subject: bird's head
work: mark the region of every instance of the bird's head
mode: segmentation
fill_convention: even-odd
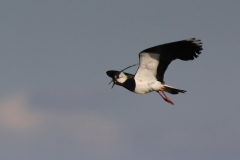
[[[115,84],[120,85],[124,83],[128,78],[128,77],[123,71],[127,69],[136,65],[138,64],[136,64],[131,66],[130,66],[120,71],[116,71],[112,70],[106,72],[108,76],[112,78],[112,81],[108,84],[111,84],[113,81],[112,89]]]
[[[108,84],[111,84],[113,81],[112,89],[115,84],[120,85],[123,83],[127,80],[127,76],[123,73],[125,72],[113,71],[107,71],[107,75],[112,78],[112,81]]]

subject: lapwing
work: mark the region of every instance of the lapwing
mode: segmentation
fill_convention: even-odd
[[[112,80],[109,84],[113,82],[112,89],[115,84],[123,87],[135,93],[140,94],[145,94],[154,91],[158,92],[161,97],[167,102],[171,104],[174,104],[172,100],[166,96],[165,92],[172,94],[185,93],[186,91],[166,85],[164,81],[164,74],[168,66],[173,60],[178,59],[185,61],[192,60],[198,57],[201,52],[202,48],[202,44],[201,40],[198,40],[194,38],[190,38],[192,39],[188,39],[170,43],[168,43],[152,47],[144,50],[139,53],[139,66],[137,71],[135,75],[123,72],[125,70],[133,66],[137,65],[137,64],[130,66],[120,71],[111,70],[106,72],[108,76],[112,78]]]

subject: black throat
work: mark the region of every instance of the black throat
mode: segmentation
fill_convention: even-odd
[[[128,78],[122,85],[121,83],[122,86],[130,91],[134,92],[136,86],[135,79],[133,78]]]

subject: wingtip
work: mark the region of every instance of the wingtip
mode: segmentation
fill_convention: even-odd
[[[197,38],[188,38],[190,39],[186,39],[186,41],[193,41]]]
[[[186,41],[190,41],[195,45],[199,48],[198,49],[197,54],[201,54],[201,51],[203,50],[202,46],[203,47],[202,43],[203,44],[201,40],[199,39],[193,38],[189,38],[191,39],[187,39]],[[197,55],[197,57],[198,57],[198,56]],[[196,57],[195,56],[195,58],[196,58]]]

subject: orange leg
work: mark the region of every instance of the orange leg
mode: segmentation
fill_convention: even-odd
[[[159,94],[167,102],[173,105],[174,103],[172,102],[173,101],[166,96],[165,92],[163,90],[160,90],[163,93],[163,95],[159,91],[157,91]],[[165,95],[163,96],[163,95]],[[165,97],[164,97],[165,96]]]

